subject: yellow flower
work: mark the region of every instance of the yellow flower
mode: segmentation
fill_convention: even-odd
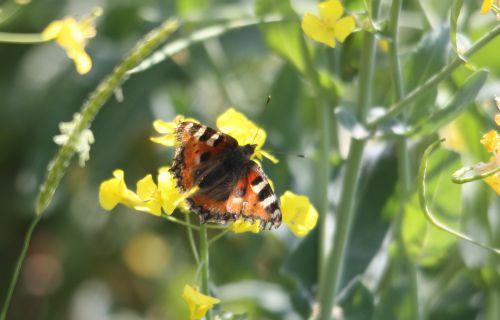
[[[166,146],[174,146],[176,142],[174,134],[174,131],[178,124],[184,121],[199,122],[192,118],[185,118],[181,115],[178,115],[174,120],[170,122],[166,122],[162,120],[155,120],[153,123],[154,129],[159,133],[164,135],[162,136],[149,138],[154,142]]]
[[[210,296],[203,294],[199,292],[198,288],[194,288],[185,284],[183,292],[182,297],[188,306],[190,313],[190,320],[195,320],[202,319],[208,310],[212,308],[216,304],[220,303],[220,300]]]
[[[283,221],[297,237],[302,237],[308,234],[316,225],[319,216],[317,211],[311,204],[306,196],[297,195],[287,190],[280,198],[282,210],[282,217]]]
[[[331,47],[335,47],[335,39],[342,43],[346,38],[355,28],[355,21],[352,16],[342,17],[344,10],[343,6],[339,0],[328,0],[330,1],[321,2],[318,6],[320,16],[318,17],[309,13],[305,13],[301,26],[304,33],[310,38],[318,42],[323,43]]]
[[[251,121],[247,119],[244,115],[233,108],[230,108],[217,118],[216,125],[219,130],[231,136],[237,140],[239,145],[253,144],[257,145],[254,156],[261,161],[264,156],[274,163],[279,161],[269,153],[261,149],[265,142],[266,138],[266,132],[257,126]]]
[[[500,114],[497,114],[495,117],[495,122],[499,127],[500,125]]]
[[[252,222],[247,220],[247,221],[240,219],[235,221],[229,226],[229,230],[235,233],[243,233],[247,232],[258,233],[260,232],[260,221],[256,221]]]
[[[96,17],[102,13],[102,9],[98,8],[97,7],[91,15],[77,22],[73,17],[67,17],[61,20],[57,20],[50,23],[42,32],[42,38],[46,40],[55,40],[66,52],[69,58],[73,60],[79,74],[85,74],[89,72],[92,66],[92,62],[90,57],[85,51],[85,47],[87,43],[87,39],[94,37],[96,33],[93,23]]]
[[[158,188],[160,191],[162,207],[164,212],[168,215],[172,214],[176,207],[184,203],[184,199],[189,194],[183,194],[178,190],[176,186],[176,182],[174,177],[168,170],[170,169],[167,167],[163,167],[159,169],[158,182]]]
[[[137,195],[139,196],[143,203],[134,207],[134,209],[141,211],[147,212],[157,216],[161,216],[161,208],[162,204],[160,191],[157,186],[153,180],[151,175],[147,175],[147,176],[137,182]]]
[[[101,183],[99,191],[99,197],[100,205],[106,210],[112,210],[119,202],[131,208],[141,204],[141,199],[133,192],[129,190],[126,186],[124,179],[124,174],[123,170],[118,169],[113,172],[114,178],[105,181]]]
[[[483,0],[483,2],[481,8],[480,13],[484,15],[485,14],[492,9],[494,3],[496,6],[500,6],[500,0]]]
[[[489,152],[493,152],[497,149],[500,148],[500,139],[496,130],[490,130],[488,133],[484,134],[481,140],[480,139],[480,143],[484,145],[484,146]]]
[[[124,179],[124,174],[122,170],[114,170],[114,178],[103,182],[100,187],[99,197],[101,206],[106,210],[112,210],[119,202],[133,209],[150,213],[157,216],[161,215],[161,208],[168,215],[172,214],[176,207],[185,199],[185,195],[181,194],[176,187],[174,178],[168,170],[168,166],[159,169],[158,180],[158,187],[154,182],[152,176],[148,175],[137,182],[137,194],[127,188]]]

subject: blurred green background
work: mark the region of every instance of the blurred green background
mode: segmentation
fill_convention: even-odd
[[[8,319],[187,319],[187,307],[181,299],[182,286],[194,282],[196,270],[184,228],[153,216],[120,206],[108,213],[98,206],[98,186],[118,168],[123,169],[130,189],[142,177],[171,162],[173,151],[151,143],[153,119],[171,120],[178,114],[193,117],[213,127],[217,116],[229,107],[235,107],[264,128],[269,136],[264,149],[284,152],[278,165],[263,164],[279,195],[288,189],[309,196],[313,203],[318,200],[317,179],[320,112],[312,89],[297,67],[301,64],[282,53],[292,48],[277,49],[257,25],[232,31],[192,46],[146,71],[133,75],[123,86],[123,102],[110,98],[91,126],[95,138],[86,167],[82,168],[74,160],[35,232],[11,306]],[[63,50],[53,43],[30,45],[0,44],[0,202],[3,208],[0,218],[0,301],[4,297],[27,228],[33,217],[35,197],[45,176],[47,165],[58,149],[51,138],[59,133],[58,123],[71,120],[86,97],[144,34],[169,17],[181,17],[183,23],[173,38],[181,38],[220,20],[254,17],[254,1],[110,0],[106,1],[34,0],[1,26],[1,32],[38,33],[50,22],[68,15],[82,17],[99,4],[105,11],[97,21],[97,35],[86,47],[94,62],[91,73],[80,77]],[[500,258],[472,245],[465,244],[425,223],[414,194],[406,207],[402,223],[404,251],[390,237],[391,228],[395,228],[399,185],[394,137],[373,139],[365,151],[360,192],[356,195],[357,215],[350,242],[339,302],[346,319],[411,319],[411,289],[417,282],[422,319],[500,319]],[[317,288],[317,230],[300,240],[284,227],[277,231],[255,234],[228,235],[211,247],[211,279],[223,309],[236,313],[247,313],[250,319],[305,319],[311,313]],[[449,183],[449,175],[462,166],[489,159],[479,143],[481,135],[493,127],[493,96],[500,93],[500,42],[497,38],[470,60],[476,67],[490,70],[488,81],[473,104],[445,131],[457,138],[462,150],[436,152],[431,164],[430,197],[440,218],[488,243],[500,245],[500,199],[481,181],[462,187]],[[427,25],[417,1],[404,1],[401,21],[402,63],[408,91],[442,68],[453,56],[447,26],[451,1],[421,1],[429,21]],[[316,45],[316,67],[335,76],[326,83],[340,93],[340,105],[350,109],[356,100],[362,33],[354,33],[335,53],[342,69],[333,71],[334,51]],[[329,191],[330,209],[335,212],[349,136],[334,120],[331,163],[333,169]],[[471,43],[497,24],[493,16],[478,16],[479,1],[469,1],[462,10],[459,30]],[[378,48],[373,105],[386,106],[394,101],[386,51]],[[444,106],[471,71],[462,66],[425,102],[436,107]],[[436,135],[436,131],[411,139],[413,174],[417,171],[422,150]],[[292,1],[293,7],[300,17],[306,11],[317,12],[314,1]],[[417,120],[431,107],[415,105],[412,112]],[[354,11],[363,7],[363,1],[348,1],[347,7]],[[268,94],[273,97],[268,109],[263,109]],[[383,13],[386,17],[390,1],[384,1]],[[293,154],[306,154],[303,160]]]

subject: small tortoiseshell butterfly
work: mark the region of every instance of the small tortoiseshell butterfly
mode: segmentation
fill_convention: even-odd
[[[224,223],[241,219],[254,221],[259,219],[261,229],[279,227],[281,223],[282,216],[278,199],[275,195],[262,168],[251,159],[257,145],[248,144],[241,147],[233,137],[211,128],[194,122],[180,122],[174,132],[177,143],[175,155],[170,171],[177,180],[177,187],[184,192],[195,187],[199,187],[197,191],[186,198],[191,209],[198,214],[202,223]]]

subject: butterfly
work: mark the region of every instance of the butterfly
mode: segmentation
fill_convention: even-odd
[[[185,192],[193,188],[198,187],[186,200],[191,210],[198,214],[202,223],[217,223],[222,224],[240,219],[260,222],[260,229],[280,227],[282,216],[279,201],[270,185],[267,177],[258,163],[250,159],[257,148],[255,144],[239,145],[236,139],[229,135],[198,123],[186,121],[178,124],[175,128],[174,133],[177,145],[173,162],[170,171],[176,179],[178,189]]]

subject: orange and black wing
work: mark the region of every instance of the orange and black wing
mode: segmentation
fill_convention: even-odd
[[[180,190],[185,191],[197,186],[204,177],[209,173],[214,170],[217,165],[224,160],[225,155],[233,149],[237,148],[238,144],[236,140],[228,135],[198,123],[190,122],[181,122],[176,128],[174,133],[177,141],[177,146],[173,163],[170,171],[177,180],[177,186]]]
[[[217,198],[217,194],[212,193],[219,192],[216,187],[208,191],[201,189],[186,199],[193,210],[198,213],[202,222],[223,223],[240,219],[254,221],[258,220],[261,224],[261,229],[279,227],[281,223],[281,211],[279,202],[265,174],[259,165],[253,161],[247,163],[241,176],[232,182],[233,177],[229,177],[224,181],[222,181],[218,187],[224,189],[228,183],[232,183],[233,187],[226,199]]]

